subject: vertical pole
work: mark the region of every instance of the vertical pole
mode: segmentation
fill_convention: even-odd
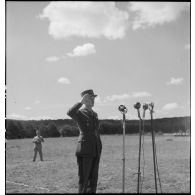
[[[152,140],[153,154],[153,159],[154,169],[154,173],[155,185],[156,193],[158,193],[157,185],[156,170],[156,162],[155,158],[156,160],[155,156],[156,158],[155,145],[155,133],[153,127],[153,109],[150,111],[151,115],[151,124],[152,136]]]
[[[127,109],[124,105],[120,105],[118,108],[119,110],[123,115],[123,158],[122,156],[123,163],[123,167],[122,182],[122,191],[124,194],[125,190],[125,118],[126,120],[125,114],[127,113]]]
[[[125,115],[123,112],[123,160],[122,158],[123,162],[123,173],[122,180],[123,178],[122,192],[125,193]]]
[[[141,175],[140,168],[141,154],[141,140],[142,136],[141,123],[142,122],[140,117],[139,124],[139,149],[138,164],[138,171],[137,186],[137,193],[141,193],[139,192],[140,186],[140,179]]]
[[[140,114],[140,110],[139,110],[141,106],[140,102],[136,102],[138,103],[134,104],[134,108],[137,109],[138,116],[139,120],[139,146],[138,161],[138,170],[137,175],[138,173],[137,184],[137,193],[141,193],[138,191],[140,190],[140,186],[141,174],[140,170],[141,154],[141,145],[142,131],[141,126],[142,128],[142,120]]]

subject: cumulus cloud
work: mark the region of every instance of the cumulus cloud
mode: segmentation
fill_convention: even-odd
[[[117,8],[115,2],[105,2],[75,1],[61,1],[59,2],[52,2],[47,5],[43,10],[40,16],[41,19],[47,18],[49,21],[49,33],[53,38],[58,39],[66,39],[72,36],[84,37],[97,38],[103,36],[109,39],[115,39],[124,38],[128,24],[129,13],[125,11],[121,10]]]
[[[190,46],[191,48],[190,44],[186,44],[184,47],[184,49],[189,50],[190,50]]]
[[[57,81],[59,82],[57,83],[66,84],[70,84],[70,80],[69,79],[64,77],[60,77]]]
[[[37,100],[33,103],[38,104],[40,104],[40,102],[41,101]]]
[[[108,116],[107,119],[120,120],[122,118],[120,117],[116,115],[117,116]]]
[[[28,120],[43,120],[54,119],[52,117],[48,116],[37,116],[35,117],[29,117]]]
[[[14,113],[10,113],[12,114],[7,115],[8,120],[9,119],[24,120],[41,120],[52,119],[52,117],[48,116],[40,116],[28,117],[24,115]]]
[[[28,106],[23,109],[27,110],[29,110],[33,109],[29,106]]]
[[[28,119],[28,117],[20,114],[12,113],[6,116],[8,117],[6,118],[11,119],[17,119],[20,120],[18,119],[24,120]]]
[[[167,82],[167,85],[179,85],[183,82],[183,78],[173,78],[173,76],[170,80],[170,81]]]
[[[55,62],[59,60],[59,57],[55,56],[49,56],[51,57],[47,57],[46,60],[46,61],[51,62]]]
[[[67,53],[67,55],[71,57],[82,56],[86,56],[92,54],[94,54],[96,52],[95,47],[92,43],[87,43],[81,46],[77,46],[76,49],[75,47],[71,53]]]
[[[122,100],[129,99],[131,96],[128,94],[126,94],[118,95],[115,94],[111,96],[107,96],[105,100],[106,101],[111,101]]]
[[[162,109],[163,110],[167,111],[172,110],[178,108],[178,104],[176,103],[169,103],[165,105],[164,105]]]
[[[130,2],[129,11],[135,13],[135,17],[132,24],[132,28],[135,30],[141,28],[143,29],[148,27],[152,27],[156,25],[162,25],[162,24],[174,21],[180,16],[182,12],[188,8],[190,4],[186,2]]]
[[[126,100],[132,98],[149,97],[152,95],[148,92],[144,92],[140,91],[142,92],[134,92],[131,94],[129,94],[125,93],[127,94],[122,94],[118,95],[116,94],[109,96],[108,96],[102,101],[104,102],[113,101],[122,100]]]
[[[141,97],[147,97],[151,96],[151,94],[147,92],[133,92],[132,97],[136,97],[134,98]]]

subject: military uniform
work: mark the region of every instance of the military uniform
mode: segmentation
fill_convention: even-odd
[[[86,108],[80,109],[82,105],[81,103],[77,103],[69,110],[67,114],[77,122],[79,128],[80,134],[78,138],[78,141],[75,154],[77,158],[78,169],[79,183],[79,193],[84,193],[88,192],[91,193],[95,193],[96,191],[98,176],[99,163],[101,154],[102,146],[102,145],[99,132],[99,123],[97,113],[93,112],[95,111],[90,111]]]
[[[35,136],[33,139],[33,143],[35,144],[34,149],[34,154],[33,161],[35,161],[36,160],[37,152],[39,152],[41,162],[42,161],[43,161],[42,147],[42,143],[40,142],[44,142],[44,140],[42,136]]]

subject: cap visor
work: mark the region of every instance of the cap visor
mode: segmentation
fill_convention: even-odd
[[[99,95],[93,94],[95,95],[91,95],[91,97],[97,97]]]

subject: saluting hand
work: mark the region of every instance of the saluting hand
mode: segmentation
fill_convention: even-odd
[[[85,94],[82,98],[80,102],[83,104],[86,104],[90,99],[90,95],[89,94]]]

